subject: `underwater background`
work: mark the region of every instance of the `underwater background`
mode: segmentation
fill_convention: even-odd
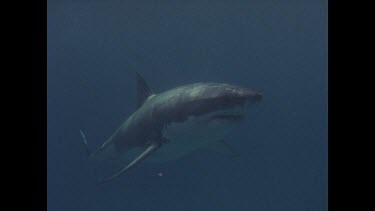
[[[195,211],[262,210],[313,211],[328,210],[328,2],[323,0],[100,0],[48,0],[47,16],[47,106],[48,110],[47,159],[47,202],[49,211],[115,211],[119,210],[134,211]],[[185,158],[160,165],[141,164],[113,181],[104,185],[96,185],[97,180],[118,170],[118,165],[100,165],[87,158],[79,130],[85,131],[91,150],[99,147],[136,108],[135,71],[140,73],[156,93],[185,84],[199,82],[223,82],[247,87],[263,92],[263,101],[251,108],[248,117],[226,140],[236,149],[240,156],[236,158],[229,158],[213,152],[198,151]]]

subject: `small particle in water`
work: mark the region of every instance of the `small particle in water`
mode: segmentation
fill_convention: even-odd
[[[161,177],[162,175],[163,177],[163,173],[161,172],[160,171],[157,175]]]

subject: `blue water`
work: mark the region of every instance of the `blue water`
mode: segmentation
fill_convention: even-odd
[[[133,211],[187,211],[212,210],[216,211],[281,210],[295,211],[308,210],[327,210],[327,118],[328,114],[327,31],[327,0],[188,0],[48,0],[48,176],[48,211],[55,211],[116,211],[120,210]],[[104,142],[121,123],[135,110],[136,99],[134,70],[142,74],[154,91],[159,92],[184,84],[209,81],[236,84],[259,90],[264,94],[263,101],[252,109],[248,118],[227,140],[242,156],[232,159],[210,152],[197,152],[184,159],[161,165],[141,165],[112,182],[100,186],[95,183],[101,176],[113,173],[118,167],[97,165],[86,157],[79,130],[85,130],[90,148],[94,149]]]

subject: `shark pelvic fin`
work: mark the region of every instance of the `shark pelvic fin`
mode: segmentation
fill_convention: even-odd
[[[206,146],[206,149],[216,152],[229,157],[231,158],[238,157],[239,155],[239,153],[230,145],[224,141],[222,140],[218,140],[220,141],[213,142]]]
[[[136,73],[137,81],[137,108],[139,108],[149,96],[153,94],[151,90],[144,79],[143,78],[139,73]]]
[[[119,176],[121,174],[133,167],[140,162],[150,155],[152,152],[159,148],[160,144],[156,142],[155,142],[150,145],[135,159],[129,164],[127,166],[123,167],[116,173],[110,177],[107,178],[100,181],[98,182],[101,184],[108,182]]]

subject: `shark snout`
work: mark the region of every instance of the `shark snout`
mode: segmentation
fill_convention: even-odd
[[[256,102],[260,102],[262,100],[263,96],[263,94],[259,92],[257,92],[253,97],[254,101]]]
[[[245,98],[247,101],[254,102],[260,102],[262,100],[263,96],[264,95],[260,92],[248,89],[239,89],[237,92],[239,97],[241,98]]]

